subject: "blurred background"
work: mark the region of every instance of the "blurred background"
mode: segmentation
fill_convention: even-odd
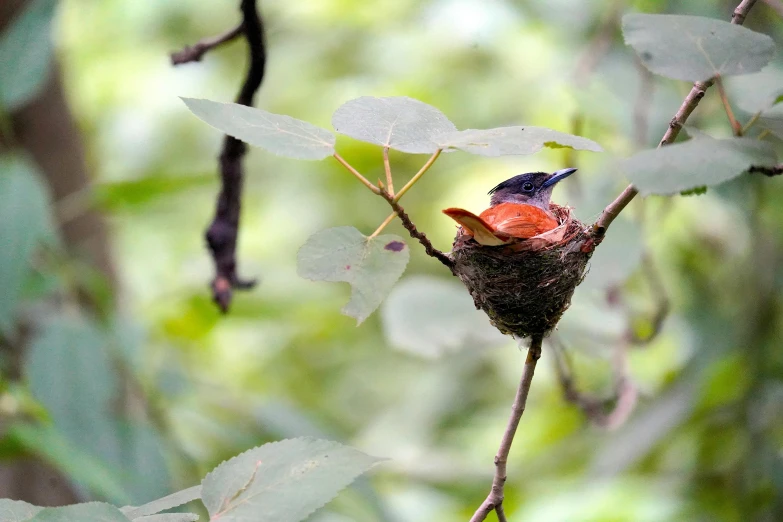
[[[240,39],[206,55],[202,62],[172,67],[167,54],[238,24],[238,1],[4,0],[0,5],[0,41],[6,37],[5,59],[29,62],[19,77],[6,78],[0,121],[0,495],[50,506],[92,499],[135,505],[194,484],[223,460],[266,441],[308,435],[338,440],[390,460],[309,519],[318,522],[466,521],[488,493],[497,449],[525,357],[514,341],[496,334],[457,281],[411,241],[410,267],[380,309],[360,326],[339,312],[351,292],[345,284],[315,283],[296,277],[296,251],[316,230],[349,224],[369,235],[388,214],[388,207],[331,160],[312,162],[281,159],[256,148],[249,152],[238,256],[240,276],[260,278],[255,290],[237,294],[226,317],[213,306],[208,285],[214,274],[202,235],[214,212],[221,134],[191,116],[178,96],[233,101],[245,73],[246,46]],[[636,200],[611,227],[555,336],[547,343],[509,462],[506,511],[514,521],[783,521],[783,180],[748,174],[703,195]],[[450,205],[481,211],[491,187],[516,173],[576,166],[580,172],[556,189],[553,200],[573,206],[581,219],[591,222],[627,183],[612,161],[657,144],[691,85],[651,76],[623,43],[618,20],[627,12],[695,14],[729,21],[736,2],[439,0],[300,0],[296,2],[259,1],[267,29],[269,64],[256,106],[330,128],[331,113],[343,103],[358,96],[412,96],[440,108],[460,129],[531,124],[585,136],[602,144],[605,154],[548,149],[530,157],[482,158],[457,152],[444,155],[404,200],[405,209],[439,249],[449,250],[455,227],[440,211]],[[726,80],[730,101],[741,123],[783,90],[783,58],[779,56],[760,74]],[[687,123],[717,138],[732,134],[720,100],[713,88]],[[371,180],[383,177],[380,148],[339,137],[337,150]],[[745,26],[783,40],[782,3],[758,1]],[[405,182],[427,157],[391,153],[397,184]],[[34,9],[19,37],[9,29],[25,9]],[[408,237],[397,222],[386,230]]]

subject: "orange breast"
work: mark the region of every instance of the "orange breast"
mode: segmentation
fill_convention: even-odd
[[[558,222],[551,213],[533,205],[514,203],[501,203],[482,212],[479,216],[498,233],[512,237],[526,239],[551,230],[558,226]]]

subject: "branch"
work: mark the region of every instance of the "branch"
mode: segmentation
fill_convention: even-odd
[[[231,303],[233,289],[249,289],[255,285],[255,280],[241,280],[236,273],[236,260],[235,256],[239,224],[243,178],[243,168],[242,161],[246,151],[246,144],[226,134],[219,160],[222,188],[217,200],[215,217],[206,232],[206,239],[215,265],[216,273],[212,283],[213,299],[224,313]],[[238,104],[252,106],[254,96],[263,81],[266,59],[263,22],[257,10],[255,0],[242,0],[240,8],[242,13],[244,34],[249,48],[249,63],[247,75],[236,100]]]
[[[491,489],[489,494],[470,520],[470,522],[483,522],[492,510],[496,511],[500,522],[507,522],[502,505],[504,498],[504,485],[507,479],[506,468],[508,457],[515,434],[524,411],[536,365],[541,355],[543,336],[539,335],[534,335],[531,340],[521,379],[512,407],[512,412],[495,458],[495,472]]]
[[[214,37],[202,39],[192,46],[186,46],[181,50],[170,55],[172,65],[176,66],[182,64],[195,61],[201,61],[203,55],[212,50],[239,37],[243,32],[243,25],[241,22],[238,26],[220,35]]]
[[[688,118],[695,109],[709,87],[713,84],[713,79],[703,82],[695,82],[690,92],[671,121],[667,130],[658,146],[660,147],[673,143]],[[628,185],[624,190],[614,201],[607,206],[593,227],[593,234],[598,237],[602,237],[611,223],[628,204],[634,199],[638,192],[632,185]],[[731,23],[738,25],[742,25],[748,13],[757,0],[743,0],[734,11]]]
[[[783,164],[779,164],[772,167],[758,166],[751,166],[748,171],[750,173],[759,173],[770,177],[779,175],[783,174]]]
[[[396,198],[383,189],[379,189],[379,193],[390,205],[394,211],[399,217],[404,227],[410,234],[413,238],[418,240],[424,247],[427,254],[432,257],[438,260],[448,268],[453,271],[453,261],[445,254],[434,247],[424,233],[419,232],[407,214],[395,199]]]
[[[645,345],[650,343],[659,335],[663,328],[664,323],[669,314],[671,306],[669,298],[657,269],[654,264],[649,252],[645,250],[642,255],[642,273],[646,278],[655,302],[655,308],[651,320],[652,327],[650,333],[644,337],[639,337],[630,327],[627,337],[630,342],[640,345]]]

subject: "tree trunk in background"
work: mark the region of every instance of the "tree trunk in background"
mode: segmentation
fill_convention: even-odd
[[[10,115],[12,135],[0,140],[0,151],[7,146],[24,150],[36,164],[48,184],[54,201],[85,191],[90,185],[85,159],[83,144],[65,98],[58,64],[53,62],[49,80],[37,98]],[[0,463],[0,497],[7,497],[45,506],[63,505],[78,502],[79,498],[66,477],[45,463],[33,457]],[[64,222],[57,216],[63,239],[70,252],[100,270],[110,282],[114,282],[114,271],[111,259],[106,225],[101,215],[93,209],[88,210]],[[27,0],[0,0],[0,33],[11,22]],[[22,361],[24,345],[10,348],[16,351],[14,361]],[[21,367],[11,369],[16,375],[21,374]]]

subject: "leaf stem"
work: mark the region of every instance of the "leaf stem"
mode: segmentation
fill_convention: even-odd
[[[757,138],[758,140],[762,140],[772,132],[768,129],[765,129],[761,132],[760,132]]]
[[[726,113],[735,136],[742,136],[743,132],[743,129],[741,125],[735,117],[724,88],[720,75],[716,75],[714,78],[715,84],[724,107]]]
[[[443,149],[438,149],[428,160],[422,167],[403,187],[396,195],[394,195],[393,201],[398,202],[401,198],[427,171],[437,159],[441,153]]]
[[[375,194],[380,194],[380,189],[371,183],[360,173],[343,158],[336,152],[332,155],[337,161]]]
[[[394,193],[393,181],[389,157],[389,147],[383,147],[383,158],[386,177],[387,185],[387,190],[393,197]]]
[[[388,224],[392,222],[395,217],[397,216],[397,212],[392,212],[380,225],[380,226],[368,237],[373,238],[380,234],[380,233]]]
[[[541,355],[543,336],[539,334],[532,336],[521,378],[512,407],[512,412],[495,458],[495,472],[491,489],[489,494],[470,520],[470,522],[483,522],[492,510],[497,511],[499,522],[505,522],[506,518],[502,505],[504,498],[504,485],[507,478],[506,469],[508,457],[513,440],[525,408],[537,362]]]
[[[761,111],[757,111],[742,128],[742,135],[746,135],[750,128],[757,122],[760,117],[761,113]]]

